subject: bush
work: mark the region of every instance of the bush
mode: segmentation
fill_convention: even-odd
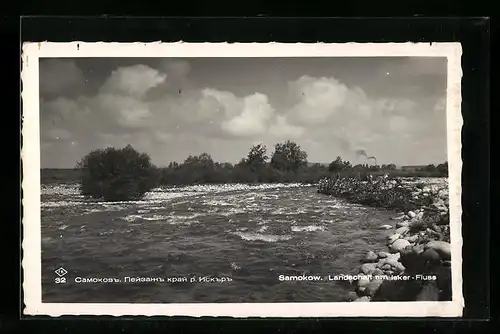
[[[147,154],[138,152],[132,146],[128,145],[122,149],[118,149],[111,147],[95,150],[83,157],[77,165],[81,172],[80,179],[80,190],[83,196],[110,201],[119,201],[139,199],[148,191],[157,186],[160,176],[155,166],[151,163],[150,158]]]

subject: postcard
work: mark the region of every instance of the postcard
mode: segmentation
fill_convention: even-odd
[[[225,43],[75,43],[25,42],[22,57],[22,268],[24,315],[73,315],[234,317],[462,317],[464,302],[462,288],[461,183],[461,47],[459,43],[346,43],[341,44]]]

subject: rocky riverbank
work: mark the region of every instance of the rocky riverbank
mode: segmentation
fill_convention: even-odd
[[[352,281],[354,289],[348,299],[352,301],[426,301],[451,300],[451,253],[449,227],[449,205],[447,184],[433,184],[411,179],[391,179],[384,177],[377,180],[362,181],[355,178],[323,179],[318,185],[318,192],[348,200],[355,203],[401,211],[399,215],[379,228],[389,233],[386,240],[387,252],[368,251],[359,269],[359,276]]]

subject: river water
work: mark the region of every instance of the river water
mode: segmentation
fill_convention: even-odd
[[[315,187],[294,185],[228,186],[196,186],[155,190],[147,194],[143,201],[108,203],[85,200],[80,196],[76,185],[62,185],[42,186],[42,302],[118,303],[273,302],[329,302],[344,301],[351,288],[348,282],[327,280],[327,275],[356,274],[361,259],[368,250],[385,250],[384,240],[388,232],[379,229],[381,225],[389,223],[395,212],[360,206],[317,193]],[[304,275],[321,277],[320,281],[280,281],[279,275],[293,276]],[[54,271],[62,266],[68,273],[59,279]],[[143,278],[144,282],[133,282],[129,278]],[[147,278],[166,280],[149,282]],[[108,278],[117,279],[107,283]]]

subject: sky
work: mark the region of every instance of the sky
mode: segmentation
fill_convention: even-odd
[[[236,163],[247,154],[252,145],[261,143],[267,146],[270,156],[276,143],[292,140],[308,153],[308,162],[328,163],[339,156],[354,163],[370,163],[355,153],[364,149],[368,155],[376,157],[378,164],[414,165],[437,164],[447,161],[446,144],[446,58],[400,57],[333,58],[48,58],[40,59],[39,83],[40,87],[41,168],[73,168],[78,160],[91,150],[110,146],[123,147],[130,144],[139,151],[148,153],[156,166],[164,166],[173,161],[182,162],[190,155],[209,153],[215,161]]]

